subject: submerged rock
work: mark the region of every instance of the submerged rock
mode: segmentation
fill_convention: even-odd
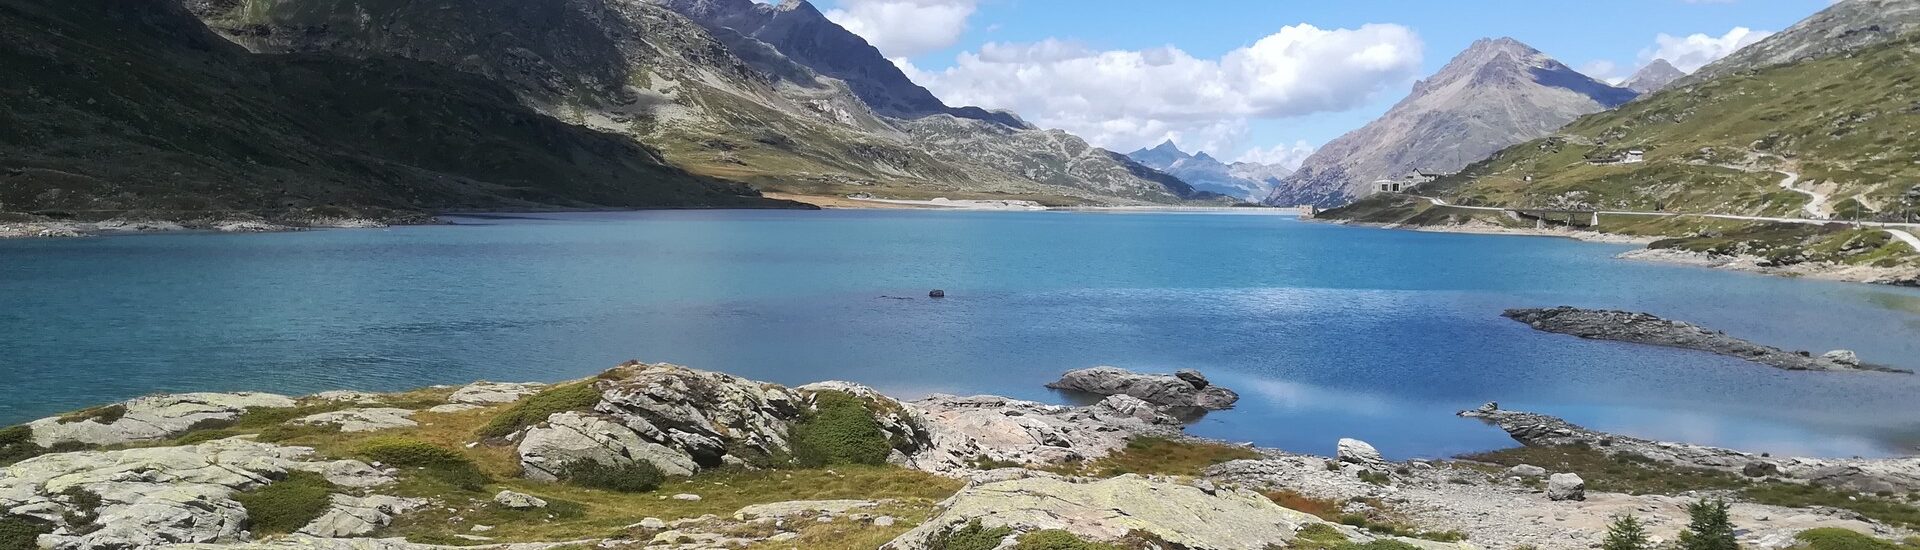
[[[1665,319],[1645,313],[1583,309],[1562,306],[1557,308],[1507,310],[1502,316],[1527,324],[1535,329],[1593,339],[1610,340],[1702,351],[1733,357],[1785,370],[1836,371],[1864,370],[1905,373],[1909,371],[1861,363],[1851,352],[1837,351],[1819,357],[1803,352],[1792,352],[1755,343],[1687,323]]]
[[[1231,390],[1210,384],[1198,371],[1185,370],[1176,375],[1143,374],[1112,367],[1096,367],[1066,372],[1058,381],[1046,385],[1050,388],[1078,391],[1102,395],[1127,395],[1158,405],[1173,407],[1193,407],[1208,410],[1230,409],[1239,397]]]
[[[287,396],[263,393],[242,392],[238,393],[184,393],[141,397],[63,417],[44,418],[29,423],[36,444],[50,448],[65,444],[111,445],[165,439],[179,435],[194,427],[233,420],[251,408],[282,408],[295,406],[295,401]]]

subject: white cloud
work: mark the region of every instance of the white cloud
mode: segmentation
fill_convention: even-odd
[[[1238,162],[1251,162],[1270,165],[1279,165],[1291,170],[1297,170],[1306,158],[1316,151],[1316,147],[1304,141],[1298,141],[1291,145],[1280,144],[1267,148],[1252,148],[1235,159]]]
[[[1683,37],[1677,37],[1662,33],[1655,38],[1655,45],[1641,53],[1642,64],[1657,59],[1665,59],[1681,70],[1691,73],[1708,64],[1774,34],[1769,31],[1757,31],[1744,27],[1737,27],[1718,37],[1697,33]]]
[[[1372,24],[1355,29],[1323,29],[1303,24],[1289,27],[1215,59],[1201,59],[1172,46],[1143,50],[1094,50],[1073,42],[1051,39],[1034,43],[990,43],[959,56],[952,68],[923,72],[897,60],[914,80],[929,88],[949,104],[1012,110],[1040,126],[1067,130],[1103,147],[1125,151],[1173,138],[1184,145],[1212,151],[1231,151],[1247,135],[1247,119],[1278,118],[1349,109],[1364,105],[1373,94],[1409,81],[1420,69],[1423,45],[1413,30],[1398,25]]]
[[[823,13],[828,19],[865,39],[888,57],[910,57],[940,50],[954,45],[966,31],[968,20],[976,10],[976,0],[841,0],[838,7]]]
[[[1592,78],[1607,82],[1609,84],[1617,86],[1625,81],[1630,75],[1622,73],[1622,66],[1610,60],[1595,60],[1581,66],[1578,71]]]

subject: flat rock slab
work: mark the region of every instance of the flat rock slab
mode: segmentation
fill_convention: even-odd
[[[448,402],[457,404],[488,405],[512,403],[545,389],[548,385],[539,383],[502,383],[482,381],[461,387],[449,397]]]
[[[362,432],[419,426],[412,418],[414,411],[405,409],[391,408],[364,408],[342,410],[316,414],[292,420],[291,424],[316,425],[338,425],[341,432]]]
[[[877,502],[864,500],[812,500],[810,501],[792,501],[751,505],[740,509],[734,515],[735,520],[746,521],[763,518],[784,518],[802,515],[824,515],[831,516],[843,514],[851,510],[877,506]]]
[[[1196,550],[1230,550],[1286,547],[1300,529],[1315,524],[1333,525],[1311,515],[1284,508],[1256,492],[1234,489],[1218,489],[1165,481],[1154,481],[1131,474],[1097,481],[1076,480],[1035,473],[1029,477],[972,485],[943,503],[943,510],[932,519],[882,547],[891,550],[927,550],[940,534],[976,521],[989,528],[1008,527],[1016,533],[1061,529],[1090,541],[1110,542],[1123,540],[1135,531],[1149,533],[1181,548]],[[1369,537],[1349,528],[1335,527],[1363,541]]]
[[[80,443],[92,445],[109,445],[166,439],[181,434],[200,422],[232,420],[253,407],[283,408],[297,405],[292,398],[277,394],[242,392],[238,393],[186,393],[140,397],[109,406],[118,408],[117,416],[83,419],[55,417],[45,418],[29,423],[36,444],[46,448],[63,443]]]

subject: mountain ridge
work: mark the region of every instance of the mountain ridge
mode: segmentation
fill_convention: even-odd
[[[1152,148],[1142,148],[1126,155],[1136,162],[1174,176],[1199,190],[1213,192],[1255,202],[1264,199],[1280,181],[1293,171],[1280,166],[1246,162],[1224,163],[1203,151],[1193,154],[1184,153],[1172,140],[1168,140]]]
[[[1644,96],[1661,90],[1688,75],[1663,58],[1654,60],[1623,82],[1620,86],[1639,93]]]
[[[1278,186],[1265,202],[1277,205],[1308,204],[1333,206],[1365,194],[1367,186],[1376,179],[1399,177],[1415,171],[1452,172],[1509,145],[1548,134],[1575,117],[1624,104],[1638,94],[1599,82],[1512,38],[1479,39],[1432,76],[1416,83],[1411,93],[1381,117],[1324,145]]]

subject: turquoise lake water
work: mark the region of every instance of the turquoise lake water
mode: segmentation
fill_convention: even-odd
[[[458,225],[244,235],[151,235],[86,239],[0,241],[0,425],[156,391],[244,390],[302,393],[333,389],[393,390],[478,379],[552,381],[589,375],[628,359],[672,362],[787,384],[845,378],[901,395],[993,393],[1067,404],[1074,398],[1041,387],[1064,370],[1103,364],[1156,372],[1195,367],[1244,395],[1239,407],[1198,420],[1191,433],[1327,454],[1340,436],[1367,439],[1393,457],[1440,456],[1512,445],[1502,432],[1452,414],[1491,400],[1611,431],[1769,452],[1837,456],[1906,454],[1920,441],[1920,376],[1786,372],[1707,354],[1545,334],[1498,316],[1504,308],[1564,305],[1644,310],[1790,349],[1855,349],[1867,360],[1920,369],[1920,291],[1800,280],[1611,259],[1629,247],[1551,239],[1438,234],[1332,226],[1272,215],[841,211],[807,212],[695,211],[457,218]],[[933,287],[948,291],[945,301],[925,298]]]

